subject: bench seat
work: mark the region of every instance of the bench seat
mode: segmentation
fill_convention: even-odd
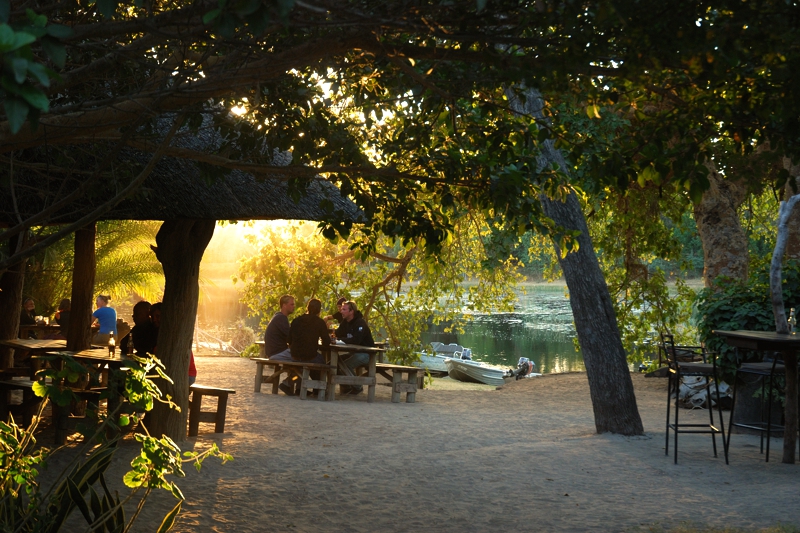
[[[254,392],[261,392],[261,383],[268,383],[272,385],[272,394],[278,394],[281,375],[285,374],[289,377],[297,376],[301,381],[300,398],[306,400],[308,388],[318,391],[317,399],[324,402],[328,385],[335,374],[336,369],[332,365],[295,361],[273,360],[259,357],[250,359],[256,363]],[[309,378],[311,370],[319,370],[327,379],[313,380]],[[264,375],[264,370],[271,367],[273,371],[271,375]]]
[[[190,390],[191,396],[189,404],[189,421],[188,436],[197,436],[199,431],[199,422],[215,423],[215,433],[224,433],[228,395],[235,394],[236,390],[201,385],[195,383],[190,386]],[[212,396],[217,397],[217,405],[215,410],[207,411],[202,411],[202,400],[204,396]]]
[[[381,363],[376,364],[376,371],[387,379],[392,382],[392,388],[391,401],[394,403],[400,403],[401,393],[406,393],[406,403],[415,403],[415,398],[418,387],[422,388],[418,381],[418,376],[422,377],[420,373],[421,368],[415,367]],[[403,379],[404,374],[408,376],[407,380]]]

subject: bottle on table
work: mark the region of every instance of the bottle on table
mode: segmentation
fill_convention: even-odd
[[[113,332],[109,334],[108,347],[109,357],[114,357],[115,355],[115,350],[116,348],[114,336]]]

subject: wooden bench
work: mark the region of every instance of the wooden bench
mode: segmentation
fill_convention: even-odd
[[[421,388],[418,382],[418,376],[421,369],[417,367],[405,366],[390,364],[378,363],[376,366],[376,371],[387,379],[392,382],[392,389],[391,400],[394,404],[400,402],[401,393],[406,393],[406,403],[415,403],[415,398],[418,387]],[[408,379],[404,381],[403,374],[408,374]]]
[[[254,392],[260,392],[262,383],[270,383],[272,387],[272,394],[278,394],[281,375],[286,374],[290,378],[295,376],[301,380],[300,399],[306,400],[308,389],[313,389],[317,391],[317,397],[318,401],[324,401],[328,386],[335,372],[335,367],[331,365],[293,361],[272,360],[265,358],[251,358],[256,364],[256,368]],[[326,379],[314,380],[310,379],[311,370],[320,370]],[[264,369],[270,367],[274,370],[271,375],[264,375]]]
[[[235,394],[236,390],[206,386],[197,384],[191,384],[190,389],[191,397],[190,401],[189,416],[189,423],[188,436],[197,436],[200,422],[216,423],[214,433],[224,433],[228,395]],[[203,396],[214,396],[218,398],[216,409],[212,411],[202,411],[201,409]]]
[[[33,394],[33,389],[34,381],[30,380],[7,379],[0,381],[0,421],[4,422],[8,421],[9,415],[12,410],[19,410],[23,427],[28,427],[32,421],[33,415],[37,412],[41,399]],[[16,390],[22,391],[22,404],[11,405],[11,393]]]

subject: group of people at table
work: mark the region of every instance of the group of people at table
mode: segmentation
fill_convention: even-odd
[[[369,326],[354,302],[341,298],[337,302],[337,312],[324,318],[320,317],[322,305],[320,300],[313,298],[308,301],[305,314],[298,316],[290,323],[288,317],[295,312],[295,298],[290,295],[283,295],[279,301],[279,310],[271,319],[266,329],[264,338],[266,355],[270,360],[297,361],[311,363],[325,364],[326,360],[322,352],[328,350],[332,341],[338,339],[347,344],[370,347],[375,345]],[[360,366],[368,365],[369,354],[361,352],[355,352],[342,357],[345,366],[352,373]],[[299,383],[287,379],[279,385],[280,390],[289,395],[299,395]],[[363,386],[349,386],[341,385],[341,393],[356,395],[363,392]],[[335,321],[339,324],[333,333],[329,333],[329,324]],[[317,375],[311,379],[320,379]]]
[[[139,354],[156,354],[158,335],[161,322],[161,301],[155,304],[142,300],[134,305],[132,317],[134,322],[134,328],[127,328],[119,341],[114,343],[119,344],[121,354],[127,354],[135,352]],[[100,295],[96,299],[96,309],[92,314],[97,331],[92,338],[92,344],[101,346],[108,345],[111,339],[117,339],[120,335],[116,310],[109,306],[110,296]],[[49,334],[49,338],[66,339],[70,319],[71,303],[69,299],[63,299],[54,318],[60,328],[58,332]],[[34,326],[43,322],[36,319],[35,310],[35,301],[28,297],[23,303],[20,322],[20,326]],[[189,373],[189,385],[196,381],[197,371],[192,353],[190,360]],[[35,338],[34,330],[27,333]]]

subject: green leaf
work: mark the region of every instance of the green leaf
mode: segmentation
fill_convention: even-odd
[[[125,415],[120,415],[118,424],[120,427],[124,427],[128,425],[129,425],[130,421],[129,417]]]
[[[600,111],[600,107],[596,105],[588,105],[585,110],[588,117],[592,119],[597,119],[601,118],[599,111]]]
[[[46,27],[47,34],[55,38],[62,39],[68,38],[72,36],[75,32],[69,27],[64,25],[58,24],[52,24]]]
[[[28,104],[24,100],[14,97],[10,97],[5,100],[3,104],[9,123],[9,127],[12,134],[17,133],[21,128],[28,114],[29,108]],[[37,393],[38,381],[34,386],[34,392],[38,395],[44,397],[44,386],[42,385]]]
[[[28,60],[20,57],[13,57],[11,60],[11,65],[14,76],[15,81],[20,84],[24,83],[27,77],[28,65]]]
[[[488,0],[477,0],[476,3],[476,10],[477,12],[481,12],[486,6]]]
[[[59,41],[50,37],[43,37],[41,40],[41,44],[43,49],[56,65],[62,68],[64,67],[66,60],[66,47]]]
[[[0,0],[0,22],[4,23],[9,21],[10,16],[10,0]]]
[[[97,5],[98,9],[103,16],[107,18],[112,18],[115,13],[119,0],[97,0]]]
[[[175,521],[181,509],[182,503],[180,500],[175,506],[165,517],[157,531],[157,533],[165,533],[171,530],[175,523]]]
[[[27,67],[28,72],[42,85],[46,87],[50,87],[50,71],[45,66],[38,63],[28,62]]]
[[[223,10],[218,8],[210,11],[204,15],[202,20],[204,24],[208,24],[219,16],[222,11]]]

